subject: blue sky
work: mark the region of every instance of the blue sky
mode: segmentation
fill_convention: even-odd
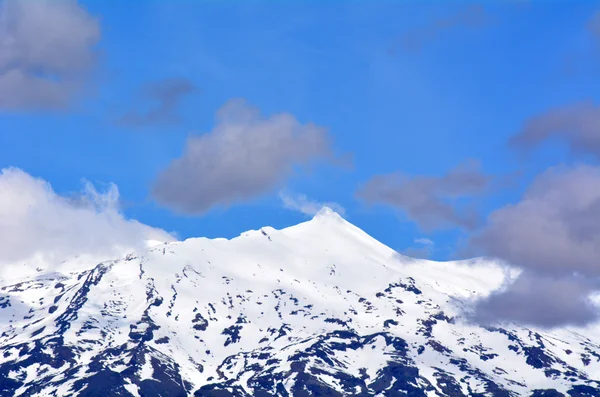
[[[319,2],[293,1],[282,4],[264,1],[237,2],[163,1],[127,2],[84,1],[80,2],[99,22],[101,37],[94,49],[99,55],[85,89],[66,109],[4,109],[0,117],[0,168],[13,166],[49,181],[57,192],[64,194],[80,190],[82,177],[101,187],[110,181],[118,185],[125,215],[182,236],[234,237],[246,230],[265,226],[284,227],[307,219],[307,215],[284,208],[278,196],[280,188],[322,202],[336,202],[346,210],[345,218],[400,252],[415,246],[414,239],[427,237],[435,243],[432,259],[449,259],[470,232],[456,228],[424,231],[399,208],[370,204],[356,197],[356,191],[374,176],[396,172],[417,176],[440,176],[469,159],[479,160],[485,174],[510,177],[511,183],[474,199],[481,216],[517,200],[535,177],[553,165],[582,161],[553,140],[525,159],[509,147],[508,142],[530,118],[549,109],[584,100],[595,100],[599,91],[599,46],[587,27],[599,2],[482,2],[483,13],[473,25],[463,17],[470,4],[447,2]],[[256,196],[197,215],[182,215],[155,201],[150,190],[159,173],[183,153],[188,136],[211,132],[217,110],[230,99],[242,97],[267,116],[287,111],[301,123],[311,122],[328,128],[335,154],[352,156],[352,166],[320,162],[309,169],[302,167],[282,183]],[[176,77],[192,82],[198,89],[183,98],[176,110],[181,120],[167,125],[132,126],[117,122],[120,116],[134,108],[149,106],[139,92],[145,84]],[[418,48],[407,48],[402,44],[407,37],[418,41]],[[595,157],[582,159],[595,164]]]

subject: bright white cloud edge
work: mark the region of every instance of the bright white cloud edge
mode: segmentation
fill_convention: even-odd
[[[126,218],[119,208],[119,193],[117,187],[112,183],[105,192],[98,192],[90,182],[84,182],[83,190],[74,196],[62,196],[56,193],[48,182],[33,176],[17,168],[5,168],[0,171],[0,238],[3,248],[0,254],[0,276],[6,278],[17,269],[21,274],[29,269],[44,268],[55,266],[68,259],[79,257],[98,261],[117,258],[160,242],[174,241],[175,237],[164,231]]]

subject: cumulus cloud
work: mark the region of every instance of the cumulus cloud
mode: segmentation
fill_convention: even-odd
[[[551,168],[536,179],[518,203],[501,208],[491,213],[484,228],[472,236],[469,245],[472,250],[500,258],[514,265],[542,273],[570,275],[574,272],[596,277],[600,275],[600,213],[600,167],[584,165],[574,167],[560,166]]]
[[[146,84],[141,91],[143,101],[149,101],[154,103],[153,107],[147,111],[141,112],[136,109],[132,109],[122,116],[118,121],[121,124],[137,127],[142,127],[152,125],[174,124],[180,121],[177,113],[177,109],[181,101],[187,96],[197,91],[197,87],[189,80],[184,78],[169,78],[162,80]]]
[[[104,193],[97,192],[91,184],[86,183],[82,192],[76,196],[69,197],[58,195],[46,181],[35,178],[21,170],[12,168],[0,171],[0,239],[2,243],[2,249],[0,253],[0,265],[13,264],[35,260],[47,263],[56,263],[73,256],[82,255],[89,255],[95,258],[111,259],[145,246],[146,240],[172,241],[173,237],[161,230],[125,218],[118,208],[119,195],[117,187],[113,185]]]
[[[281,113],[266,117],[262,116],[257,108],[250,106],[244,99],[235,99],[228,102],[217,112],[216,125],[212,131],[207,134],[189,137],[183,156],[173,161],[158,177],[154,184],[152,191],[153,197],[160,203],[180,213],[191,214],[201,214],[218,205],[226,206],[241,201],[253,198],[271,191],[281,185],[297,166],[307,165],[315,160],[331,157],[329,137],[326,129],[310,123],[302,124],[291,114]]]
[[[320,202],[309,199],[306,195],[300,194],[295,194],[281,190],[279,197],[282,202],[284,207],[291,210],[297,211],[309,216],[314,216],[324,207],[328,207],[342,216],[345,215],[345,209],[337,203],[331,202]]]
[[[96,58],[94,47],[100,39],[100,28],[96,19],[73,0],[58,1],[44,0],[29,1],[13,0],[0,1],[0,109],[10,110],[53,109],[66,107],[73,96],[78,93],[84,81],[85,76],[95,64]]]
[[[460,208],[456,205],[461,199],[465,199],[484,192],[490,186],[491,178],[482,172],[478,163],[473,161],[469,161],[453,169],[443,176],[418,176],[412,177],[398,173],[375,176],[357,191],[357,196],[367,202],[388,205],[401,211],[411,220],[417,223],[420,228],[427,230],[455,227],[471,229],[477,226],[479,218],[471,206]]]
[[[430,23],[420,28],[410,30],[404,33],[400,38],[399,44],[402,49],[409,51],[416,51],[420,50],[422,46],[428,42],[436,39],[448,30],[463,26],[471,28],[479,28],[490,24],[491,18],[486,9],[477,3],[461,9],[457,12],[447,17],[435,19]]]
[[[487,297],[477,302],[475,306],[474,318],[477,322],[492,325],[500,323],[510,322],[547,328],[561,327],[566,325],[577,326],[582,326],[597,320],[599,316],[598,308],[594,305],[589,296],[592,292],[592,285],[587,281],[581,278],[573,276],[567,277],[559,277],[528,272],[523,272],[515,280],[511,280],[504,286]]]
[[[538,146],[552,138],[560,139],[567,143],[572,152],[589,153],[600,157],[600,107],[591,102],[581,102],[551,109],[533,117],[526,122],[523,127],[510,141],[511,145],[519,149],[528,151]]]
[[[561,324],[581,324],[597,320],[596,308],[589,305],[588,296],[592,288],[598,288],[591,282],[600,278],[600,166],[580,165],[554,167],[537,177],[519,202],[500,208],[489,215],[486,225],[478,232],[471,236],[468,246],[469,253],[492,256],[525,270],[526,277],[521,277],[513,284],[495,293],[477,307],[479,319],[497,318],[531,323],[543,326],[555,326]],[[581,281],[587,277],[587,284]]]

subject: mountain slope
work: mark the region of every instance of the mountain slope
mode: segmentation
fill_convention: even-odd
[[[326,208],[310,221],[280,231],[265,227],[230,240],[201,238],[154,246],[141,255],[95,264],[76,259],[42,269],[16,282],[14,277],[0,284],[0,395],[107,396],[288,396],[600,396],[600,335],[595,329],[546,332],[522,327],[486,328],[465,322],[463,315],[473,300],[502,285],[507,272],[501,265],[480,260],[440,263],[403,258]]]

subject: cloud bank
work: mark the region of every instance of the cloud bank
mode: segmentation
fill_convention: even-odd
[[[325,128],[310,123],[302,124],[291,114],[281,113],[266,117],[262,116],[257,108],[251,106],[243,99],[235,99],[228,102],[217,112],[216,125],[212,131],[207,134],[189,137],[183,156],[173,161],[158,177],[153,186],[152,195],[158,202],[179,213],[195,215],[202,214],[217,206],[227,206],[237,202],[257,197],[278,187],[292,174],[295,167],[307,165],[316,160],[329,158],[331,154],[328,132]]]
[[[546,328],[553,328],[567,325],[572,326],[582,326],[599,319],[599,309],[594,306],[589,297],[592,291],[592,285],[586,280],[576,277],[560,277],[524,272],[506,285],[486,298],[476,302],[474,318],[478,323],[491,324],[506,322],[516,322],[523,325],[531,325]]]
[[[600,278],[600,175],[600,167],[587,165],[553,167],[536,178],[519,202],[503,207],[491,213],[484,228],[470,238],[469,247],[471,252],[494,256],[523,269],[526,273],[505,289],[497,292],[478,306],[479,318],[489,319],[493,318],[531,323],[543,326],[557,326],[563,324],[582,324],[597,320],[597,309],[590,306],[588,296],[593,286],[593,280]]]
[[[97,20],[75,1],[69,0],[58,1],[46,0],[25,1],[15,0],[6,0],[0,3],[0,109],[10,110],[55,109],[66,107],[83,86],[85,78],[96,62],[96,55],[94,48],[100,38],[100,28]]]
[[[19,264],[30,261],[54,263],[79,255],[89,255],[95,258],[111,259],[145,246],[146,240],[172,241],[173,237],[163,231],[126,218],[118,209],[119,196],[117,187],[113,185],[104,193],[97,192],[91,184],[86,183],[82,192],[74,197],[67,197],[56,194],[48,183],[41,179],[35,178],[23,171],[15,168],[0,170],[0,239],[2,243],[2,249],[0,253],[0,265]]]
[[[537,177],[518,203],[501,208],[490,214],[487,224],[480,232],[472,236],[470,246],[492,256],[500,258],[514,265],[542,273],[557,275],[568,275],[575,272],[594,277],[600,276],[600,191],[600,167],[584,165],[574,167],[562,166],[554,167]]]

